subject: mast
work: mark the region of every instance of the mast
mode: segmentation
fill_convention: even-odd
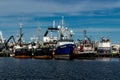
[[[40,33],[41,29],[39,26],[38,31],[38,37],[37,41],[39,44],[40,40],[40,35],[41,31]]]
[[[88,37],[86,35],[86,32],[88,31],[84,30],[84,38]]]
[[[62,28],[64,28],[64,16],[62,16]]]
[[[22,28],[23,24],[21,23],[19,24],[20,28],[20,35],[22,35]]]
[[[89,41],[91,43],[91,37],[92,37],[91,35],[89,39],[89,37],[87,37],[86,33],[87,35],[87,30],[84,30],[84,39]]]
[[[21,23],[19,23],[20,29],[20,34],[18,42],[20,42],[20,46],[22,42],[23,31],[22,33],[22,30],[23,24]]]

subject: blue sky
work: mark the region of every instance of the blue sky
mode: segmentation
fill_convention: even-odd
[[[65,17],[65,22],[67,26],[71,26],[70,28],[74,31],[76,38],[82,38],[83,34],[83,30],[85,29],[88,31],[88,35],[91,35],[93,39],[99,40],[100,36],[104,36],[110,38],[112,42],[116,43],[120,43],[120,37],[119,39],[120,29],[120,0],[1,0],[0,3],[0,29],[4,34],[4,36],[8,38],[8,36],[13,35],[15,35],[18,31],[19,27],[17,23],[22,22],[24,27],[23,28],[25,33],[28,38],[32,35],[36,34],[36,29],[39,25],[40,26],[43,32],[44,34],[44,32],[47,27],[44,26],[51,26],[52,24],[52,20],[56,20],[56,24],[57,26],[60,21],[62,15],[63,16]]]

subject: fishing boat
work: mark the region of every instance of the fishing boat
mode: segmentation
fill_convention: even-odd
[[[78,38],[78,41],[76,45],[77,45],[76,53],[75,56],[78,57],[94,57],[95,54],[95,50],[94,41],[91,40],[91,38],[89,38],[86,34],[87,31],[86,30],[82,31],[84,32],[84,39],[83,40],[79,40]]]
[[[49,51],[45,52],[52,56],[52,58],[58,59],[63,58],[61,59],[66,59],[70,58],[70,57],[73,52],[75,46],[74,41],[72,38],[73,36],[73,32],[74,31],[70,30],[64,26],[64,22],[63,18],[65,17],[62,17],[62,26],[60,26],[56,27],[55,25],[55,21],[53,21],[53,27],[49,27],[45,33],[43,39],[43,43],[45,47],[46,45],[48,49],[47,50]]]
[[[28,50],[28,46],[27,43],[23,42],[22,37],[23,37],[22,28],[22,24],[20,24],[20,34],[17,35],[18,38],[17,39],[16,44],[13,49],[14,49],[14,55],[15,53],[14,57],[17,58],[31,58],[32,56],[32,52],[31,54]]]
[[[51,47],[43,45],[42,45],[39,43],[34,43],[36,44],[32,45],[33,49],[32,47],[33,56],[34,58],[41,59],[50,59],[51,57],[51,55],[49,55],[53,52],[52,51]]]
[[[54,43],[52,43],[49,39],[51,38],[46,35],[49,35],[49,30],[50,32],[52,28],[48,28],[45,33],[43,38],[43,42],[42,45],[39,39],[41,38],[39,38],[40,34],[40,29],[38,29],[38,37],[36,43],[36,44],[33,49],[34,49],[34,53],[33,57],[35,58],[44,59],[50,59],[51,58],[52,50],[53,52],[52,47]]]
[[[25,46],[21,45],[23,46],[17,45],[15,46],[14,47],[14,53],[15,53],[14,57],[17,58],[31,58],[32,56],[32,54],[28,52],[28,50],[27,45],[23,45]]]
[[[97,52],[99,55],[110,56],[111,54],[111,44],[110,39],[102,37],[101,36],[101,41],[97,43]]]
[[[48,27],[44,35],[43,40],[43,45],[42,45],[40,49],[39,47],[39,52],[36,53],[36,55],[39,55],[46,58],[53,58],[52,53],[53,53],[53,49],[55,49],[58,39],[58,33],[59,29],[55,27],[55,21],[53,21],[53,26],[52,27]],[[37,49],[37,51],[38,51],[38,50]]]
[[[73,53],[73,52],[75,45],[74,41],[72,37],[73,37],[73,32],[74,31],[70,30],[64,26],[64,17],[62,17],[62,25],[60,26],[58,26],[58,30],[60,38],[61,39],[57,40],[57,42],[55,50],[53,53],[54,54],[56,59],[58,58],[62,58],[69,59]]]

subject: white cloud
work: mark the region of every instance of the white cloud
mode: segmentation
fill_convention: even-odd
[[[2,16],[2,15],[13,15],[17,13],[18,14],[19,13],[22,15],[22,14],[29,14],[29,13],[41,13],[39,15],[44,16],[44,15],[54,16],[54,13],[65,13],[65,14],[69,14],[69,15],[81,15],[81,12],[94,11],[94,10],[105,10],[105,9],[113,9],[113,8],[119,8],[120,7],[120,1],[119,0],[113,1],[113,0],[80,0],[80,1],[76,0],[76,2],[73,3],[71,2],[71,3],[67,3],[67,0],[66,3],[64,3],[64,0],[61,1],[60,3],[59,1],[56,0],[3,0],[0,2],[0,15]],[[90,15],[94,15],[94,13],[93,14],[91,12]],[[89,15],[89,13],[85,15]],[[62,2],[63,1],[63,3]],[[69,1],[69,0],[68,1]],[[72,0],[71,0],[72,1]],[[49,15],[50,14],[50,15]]]

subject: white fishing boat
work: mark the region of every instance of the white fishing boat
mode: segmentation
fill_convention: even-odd
[[[98,42],[97,47],[97,52],[99,53],[110,54],[111,52],[111,44],[110,39],[102,37],[101,36],[101,40],[102,41]]]
[[[77,47],[77,53],[79,54],[83,54],[88,53],[86,54],[91,53],[95,53],[94,41],[90,41],[92,40],[86,35],[86,30],[84,30],[84,39],[82,40],[78,40]]]

